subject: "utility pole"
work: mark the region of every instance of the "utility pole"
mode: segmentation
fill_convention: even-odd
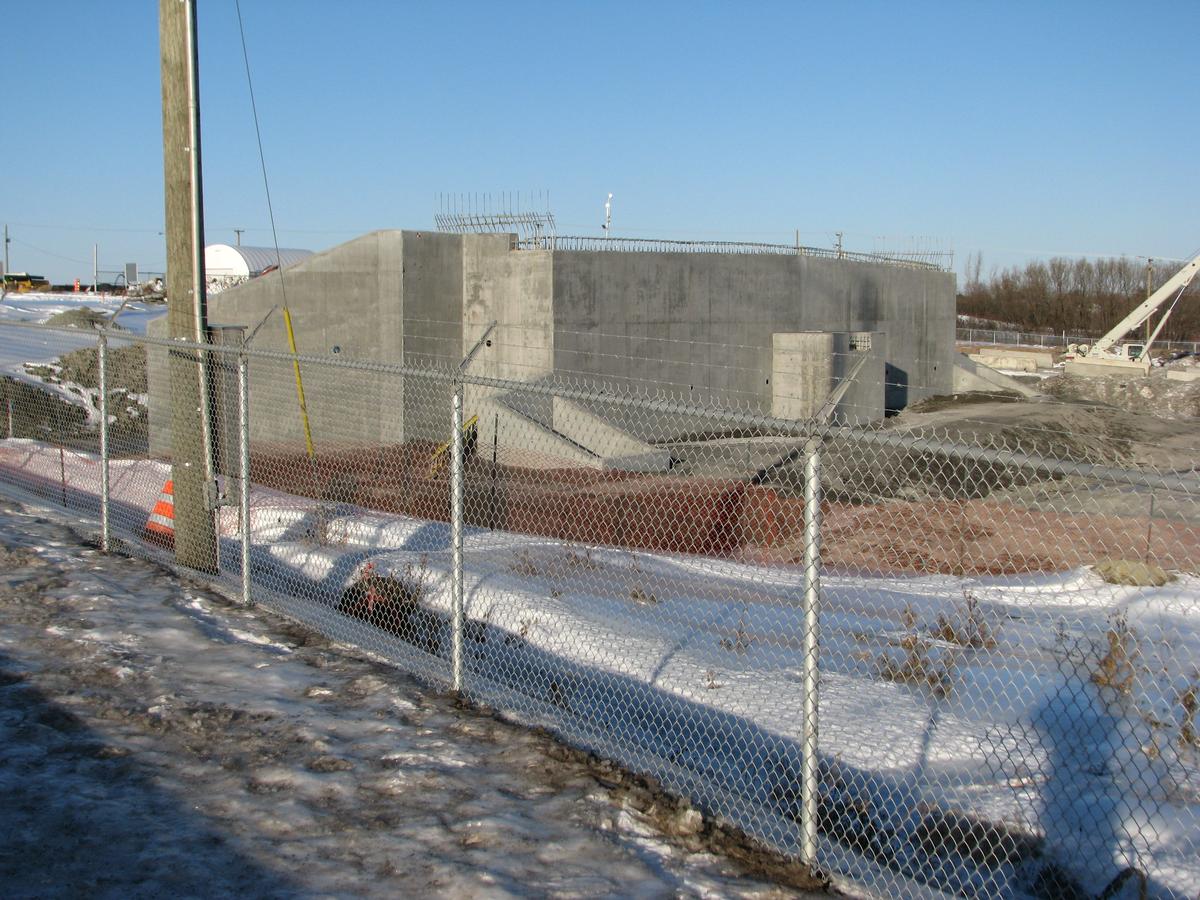
[[[93,247],[93,275],[92,292],[94,295],[98,293],[98,243],[95,243]]]
[[[843,257],[843,232],[839,231],[835,233],[836,235],[836,255],[839,260]]]
[[[241,245],[241,235],[245,229],[239,228],[234,228],[235,233],[236,237],[236,244],[239,248]]]
[[[9,254],[9,245],[11,241],[8,230],[8,226],[7,223],[4,227],[4,274],[10,273]]]
[[[159,0],[167,272],[168,328],[169,338],[201,344],[209,342],[203,260],[203,227],[198,65],[195,0]],[[217,572],[218,555],[213,506],[215,482],[213,472],[208,362],[204,351],[169,350],[174,501],[175,555],[179,564],[208,573]]]

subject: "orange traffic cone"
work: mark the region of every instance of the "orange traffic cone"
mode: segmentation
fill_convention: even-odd
[[[174,545],[173,508],[173,481],[168,479],[150,515],[145,527],[145,537],[148,542],[167,549],[173,549]]]

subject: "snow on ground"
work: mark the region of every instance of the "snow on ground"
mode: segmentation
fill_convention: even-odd
[[[152,565],[88,550],[63,526],[2,501],[0,509],[0,800],[6,826],[0,834],[0,879],[6,896],[455,896],[783,897],[794,892],[738,872],[731,862],[695,847],[693,812],[674,810],[674,837],[660,832],[661,804],[614,773],[602,774],[545,736],[459,706],[399,673],[264,612],[241,609]]]
[[[29,371],[30,367],[46,366],[54,369],[57,360],[65,353],[86,347],[95,348],[98,340],[94,332],[81,330],[78,336],[61,332],[44,332],[21,328],[0,328],[0,373],[36,386],[84,409],[90,422],[98,421],[96,390],[68,382],[59,384],[51,383]],[[112,316],[126,299],[118,295],[67,294],[31,292],[5,294],[0,300],[0,322],[21,322],[43,324],[56,314],[86,307]],[[148,321],[165,314],[165,306],[132,300],[125,308],[117,322],[125,334],[144,335]]]
[[[835,800],[872,813],[871,832],[846,838],[888,842],[900,865],[928,866],[913,830],[928,827],[931,813],[968,816],[1046,842],[1042,859],[1058,860],[1097,893],[1130,858],[1149,876],[1152,896],[1194,896],[1200,884],[1200,769],[1194,748],[1182,747],[1180,688],[1200,670],[1200,577],[1187,574],[1160,588],[1116,587],[1080,569],[1015,577],[889,577],[827,572],[822,575],[821,755],[837,785]],[[641,553],[469,529],[464,542],[465,613],[476,626],[464,665],[476,693],[631,765],[647,767],[678,789],[707,792],[716,810],[788,849],[798,830],[789,798],[794,796],[802,720],[801,573],[795,568],[767,568],[721,560]],[[253,488],[250,502],[253,584],[297,616],[345,631],[370,648],[403,648],[398,638],[334,611],[369,562],[380,575],[426,571],[425,605],[444,616],[450,608],[447,526]],[[95,503],[96,459],[23,441],[0,441],[0,479],[38,485],[52,498],[63,490],[80,507]],[[113,491],[119,525],[136,533],[168,474],[167,465],[146,459],[113,462]],[[945,672],[946,694],[879,678],[883,659],[903,660],[904,640],[917,634],[926,641],[930,666]],[[1033,878],[1002,863],[987,872],[934,874],[931,883],[947,889],[1010,893]],[[1106,696],[1094,680],[1112,640],[1126,628],[1137,672],[1121,697]],[[952,621],[975,608],[995,646],[969,647],[931,637],[940,620]],[[225,508],[221,521],[223,559],[238,560],[236,510]],[[445,665],[445,641],[433,637],[430,662]],[[830,863],[844,851],[824,836],[822,852]],[[862,860],[839,864],[866,878]]]
[[[86,307],[112,316],[126,299],[123,295],[106,294],[30,292],[26,293],[6,293],[0,301],[0,322],[9,321],[44,324],[52,317],[57,314]],[[145,334],[148,322],[164,314],[166,309],[164,304],[130,300],[118,320],[119,327],[134,334]]]

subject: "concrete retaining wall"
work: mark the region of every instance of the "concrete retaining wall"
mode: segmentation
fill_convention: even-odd
[[[559,251],[554,254],[555,368],[591,372],[610,380],[631,380],[743,404],[751,402],[764,411],[771,408],[772,335],[781,331],[886,332],[888,341],[886,406],[896,410],[921,397],[950,392],[955,331],[955,281],[952,273],[798,256]],[[600,343],[595,334],[611,336]]]

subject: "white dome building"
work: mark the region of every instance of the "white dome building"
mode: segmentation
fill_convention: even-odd
[[[205,246],[205,267],[207,287],[210,292],[216,292],[258,276],[278,262],[282,268],[286,268],[312,255],[312,251],[292,248],[280,248],[277,255],[275,248],[214,244]]]

